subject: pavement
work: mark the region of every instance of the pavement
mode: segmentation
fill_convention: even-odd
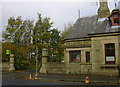
[[[95,75],[85,74],[73,75],[59,74],[42,74],[38,73],[38,77],[39,79],[37,80],[48,81],[53,81],[62,82],[66,82],[81,83],[85,83],[86,77],[88,77],[91,84],[94,84],[92,83],[97,84],[118,84],[118,76],[101,75]],[[13,72],[3,72],[2,75],[3,80],[5,78],[14,79],[18,78],[16,79],[27,79],[34,80],[35,78],[35,72],[33,71],[34,72],[30,71],[17,71]]]

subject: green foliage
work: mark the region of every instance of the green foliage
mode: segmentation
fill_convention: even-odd
[[[16,45],[14,45],[10,42],[5,42],[3,43],[2,44],[2,61],[4,62],[8,62],[10,57],[8,56],[11,56],[6,54],[6,50],[11,50],[12,55],[16,50]]]
[[[3,35],[4,41],[8,42],[12,42],[16,44],[18,44],[22,46],[26,46],[30,44],[31,32],[32,29],[33,31],[33,21],[29,20],[23,20],[22,21],[21,16],[20,16],[16,18],[12,17],[11,16],[9,20],[8,18],[8,24],[5,32],[3,32]]]
[[[29,65],[29,61],[25,59],[20,58],[16,58],[15,61],[15,69],[18,70],[23,70],[27,69]]]
[[[26,47],[17,47],[18,49],[16,51],[15,53],[14,51],[15,57],[20,58],[27,58],[28,48]]]
[[[31,51],[34,50],[34,46],[25,47],[21,47],[18,45],[16,45],[10,42],[5,42],[1,45],[3,45],[2,54],[2,61],[5,62],[9,62],[10,56],[11,55],[6,55],[6,50],[11,50],[12,54],[14,54],[15,62],[15,66],[16,70],[22,70],[27,69],[28,66],[30,62],[28,57],[28,53],[31,49]],[[32,60],[34,60],[33,58]]]
[[[69,34],[73,29],[73,24],[69,22],[68,24],[64,26],[64,30],[61,35],[62,40],[66,39]]]
[[[52,29],[54,30],[51,30],[51,36],[49,48],[48,47],[50,58],[49,56],[48,61],[57,62],[61,62],[61,58],[63,57],[63,50],[60,50],[64,48],[62,48],[61,39],[61,38],[59,34],[61,33],[56,29]]]
[[[51,21],[50,23],[50,18],[43,18],[42,19],[41,14],[38,13],[38,16],[39,18],[35,24],[33,32],[33,35],[34,43],[49,43],[50,35],[50,29],[53,23]]]
[[[50,18],[43,18],[42,19],[41,14],[38,13],[38,16],[39,18],[36,23],[34,27],[33,33],[34,32],[33,36],[34,40],[34,44],[38,46],[39,50],[39,58],[40,56],[41,58],[42,48],[46,47],[47,49],[48,47],[49,55],[48,61],[54,61],[54,62],[58,61],[60,62],[61,57],[64,57],[59,55],[61,54],[58,53],[62,53],[58,51],[60,51],[62,50],[57,49],[60,48],[57,46],[61,45],[59,43],[61,42],[60,31],[59,33],[58,29],[52,28],[52,26],[53,22],[50,22]],[[63,52],[63,49],[62,51]]]
[[[3,37],[5,41],[10,41],[8,42],[16,40],[15,37],[14,32],[15,34],[16,30],[18,30],[20,27],[22,23],[22,20],[20,16],[16,18],[16,19],[12,17],[11,16],[9,20],[8,18],[8,24],[6,30],[7,31],[3,33]],[[20,40],[21,39],[17,39],[21,36],[17,35],[18,36],[20,36],[16,39]]]
[[[36,50],[36,47],[38,47],[38,56],[39,62],[41,62],[42,52],[43,47],[48,48],[49,57],[48,61],[60,62],[63,56],[63,52],[64,48],[61,42],[60,30],[59,32],[58,29],[53,28],[52,26],[53,22],[51,22],[50,18],[44,17],[46,18],[42,18],[41,14],[38,13],[38,19],[35,23],[35,25],[33,25],[33,21],[29,20],[22,20],[22,16],[21,18],[20,16],[16,18],[12,17],[8,19],[8,24],[4,33],[3,31],[3,38],[4,40],[2,52],[2,56],[3,62],[8,62],[9,60],[9,56],[11,55],[7,55],[5,54],[6,50],[11,50],[12,54],[14,54],[15,60],[15,68],[18,70],[26,69],[26,68],[29,64],[30,63],[34,65],[35,63],[35,56],[37,55],[32,55],[33,51],[35,54]]]

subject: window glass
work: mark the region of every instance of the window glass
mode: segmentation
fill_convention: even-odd
[[[119,24],[119,18],[114,18],[114,24]]]
[[[110,44],[105,44],[105,63],[108,64],[115,64],[115,44],[113,43],[108,43]]]
[[[86,62],[90,62],[90,52],[86,52]]]
[[[112,16],[114,17],[120,17],[120,15],[119,14],[115,14],[115,15]]]
[[[81,62],[81,51],[70,51],[69,54],[70,58],[70,62]]]

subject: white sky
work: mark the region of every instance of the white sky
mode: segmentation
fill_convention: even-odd
[[[49,17],[52,19],[50,20],[54,22],[54,27],[59,29],[61,32],[64,28],[64,24],[67,24],[69,22],[75,23],[78,17],[78,9],[80,9],[80,15],[81,17],[90,16],[97,14],[97,9],[98,11],[99,4],[97,5],[93,2],[97,2],[100,0],[55,0],[57,1],[53,0],[1,0],[0,3],[0,17],[2,20],[2,21],[0,20],[0,27],[4,31],[7,24],[7,20],[11,17],[15,17],[22,16],[23,20],[24,19],[36,20],[38,17],[37,12],[41,13],[42,15],[42,17]],[[110,10],[114,9],[114,0],[107,0],[109,1],[108,5],[109,5]],[[1,32],[0,36],[2,34]]]

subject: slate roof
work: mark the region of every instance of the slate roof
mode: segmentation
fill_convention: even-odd
[[[66,39],[71,39],[82,38],[89,37],[88,34],[99,33],[111,32],[115,32],[119,30],[118,28],[111,28],[109,20],[108,19],[104,20],[106,21],[98,22],[98,16],[96,15],[90,17],[86,17],[78,19],[77,20],[73,27],[73,30],[71,31]]]

